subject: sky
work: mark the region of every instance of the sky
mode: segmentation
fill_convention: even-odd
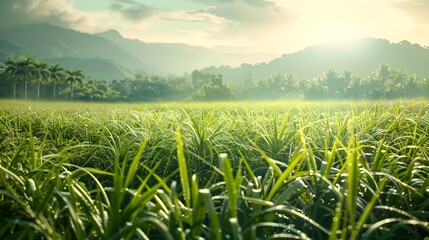
[[[341,44],[349,42],[356,38],[370,37],[386,39],[393,42],[405,40],[425,46],[429,46],[429,0],[281,0],[112,0],[0,0],[0,25],[8,25],[46,22],[59,26],[90,33],[101,32],[111,29],[116,29],[126,38],[138,39],[147,42],[181,43],[225,50],[238,53],[258,53],[278,56],[287,53],[292,53],[313,45],[326,42]]]

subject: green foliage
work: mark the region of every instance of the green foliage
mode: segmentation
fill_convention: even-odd
[[[203,73],[201,71],[195,70],[192,74],[192,83],[195,93],[191,96],[191,100],[204,101],[212,101],[216,100],[221,101],[232,100],[234,97],[229,87],[223,84],[222,75],[218,75]]]
[[[63,100],[71,100],[105,102],[144,102],[167,101],[219,101],[242,100],[279,100],[292,99],[321,100],[325,99],[336,100],[366,100],[412,98],[428,98],[429,79],[406,73],[401,69],[394,69],[389,65],[383,64],[372,73],[363,77],[353,75],[350,71],[338,72],[334,70],[330,70],[313,79],[299,79],[294,73],[273,75],[266,79],[249,79],[243,82],[235,82],[225,85],[222,74],[212,74],[196,70],[189,75],[179,76],[145,76],[137,73],[134,77],[109,82],[103,80],[85,79],[83,72],[77,69],[73,70],[65,70],[59,64],[51,65],[29,57],[22,56],[17,59],[10,58],[5,63],[0,75],[0,98],[25,98]]]
[[[7,239],[275,239],[279,238],[314,239],[421,239],[429,234],[429,135],[429,105],[425,102],[316,104],[312,103],[217,104],[125,105],[51,103],[42,106],[38,103],[11,101],[3,101],[0,111],[0,239]]]
[[[79,68],[77,68],[73,70],[68,70],[64,73],[66,74],[65,80],[70,83],[70,92],[71,92],[70,96],[70,100],[73,101],[74,91],[74,85],[77,84],[82,84],[82,80],[84,77],[83,73],[82,72]]]

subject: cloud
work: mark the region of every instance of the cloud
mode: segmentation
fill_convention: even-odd
[[[236,39],[238,35],[248,43],[252,42],[256,43],[259,39],[264,38],[270,34],[279,34],[274,32],[288,26],[294,21],[294,17],[291,12],[274,1],[260,0],[191,0],[193,1],[206,6],[197,11],[192,14],[203,16],[212,16],[222,20],[214,31],[209,31],[208,33],[219,39]]]
[[[276,7],[275,3],[270,1],[260,0],[244,0],[245,3],[258,7],[264,7],[262,8],[272,7]]]
[[[294,14],[289,10],[281,6],[277,3],[273,1],[257,0],[235,0],[231,1],[219,0],[193,0],[206,4],[206,8],[199,10],[226,20],[222,28],[218,28],[217,31],[211,32],[212,36],[220,40],[224,40],[225,45],[230,45],[235,39],[239,42],[235,44],[244,43],[248,47],[253,46],[256,50],[267,46],[272,45],[272,39],[279,39],[284,31],[291,26],[295,20]]]
[[[213,14],[208,12],[205,10],[200,10],[198,11],[175,11],[165,12],[163,18],[163,19],[167,20],[176,21],[199,22],[210,24],[218,24],[216,25],[226,24],[230,22],[226,19]]]
[[[274,1],[262,0],[194,0],[192,1],[201,3],[210,4],[221,4],[225,3],[230,4],[232,3],[243,2],[247,4],[252,5],[259,7],[275,6],[276,5]]]
[[[262,23],[270,21],[274,19],[278,19],[279,16],[284,14],[285,9],[281,8],[271,1],[261,0],[193,0],[196,2],[203,3],[210,7],[205,9],[207,12],[223,18],[241,23],[253,22],[253,23],[257,22]]]
[[[111,11],[115,13],[119,13],[121,17],[129,21],[134,22],[138,22],[144,19],[146,19],[154,15],[157,11],[156,9],[143,4],[133,0],[114,0],[115,3],[112,3],[110,6]]]
[[[138,33],[142,36],[142,40],[152,42],[181,42],[194,45],[210,47],[219,46],[240,46],[253,47],[255,51],[260,51],[259,47],[266,47],[272,45],[272,41],[270,39],[273,34],[277,36],[294,21],[295,16],[293,16],[292,12],[279,5],[279,2],[262,0],[186,0],[193,2],[192,8],[181,9],[180,7],[173,9],[165,9],[159,7],[155,16],[138,24],[145,24],[144,28],[134,25],[136,28],[133,35],[137,37]],[[116,0],[115,3],[122,4],[126,1],[131,5],[135,3],[134,0]],[[129,28],[126,32],[130,32]]]
[[[46,22],[63,27],[72,28],[78,30],[87,31],[95,28],[95,24],[90,16],[75,9],[71,2],[67,0],[0,0],[0,26],[9,26],[9,27],[21,24],[25,24]]]
[[[413,18],[415,22],[421,24],[425,25],[429,25],[429,19],[428,15],[429,11],[429,0],[403,0],[399,1],[396,1],[396,2],[392,4],[394,8],[396,8],[401,11]]]

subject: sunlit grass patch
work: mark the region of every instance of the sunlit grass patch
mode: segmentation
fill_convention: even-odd
[[[8,239],[24,238],[117,239],[285,239],[381,239],[385,238],[420,239],[429,234],[429,105],[425,102],[325,102],[209,103],[205,104],[185,103],[134,104],[44,103],[3,101],[0,107],[0,237]]]

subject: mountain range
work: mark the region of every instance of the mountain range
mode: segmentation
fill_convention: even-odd
[[[339,71],[349,70],[356,75],[366,75],[373,71],[381,64],[390,64],[395,68],[403,68],[408,73],[415,73],[420,76],[429,76],[429,48],[405,41],[393,43],[383,39],[361,39],[351,44],[345,45],[328,43],[312,46],[297,52],[283,55],[264,63],[252,64],[246,63],[262,56],[266,59],[268,55],[239,54],[233,49],[216,47],[211,49],[182,44],[148,43],[133,39],[124,38],[118,31],[114,30],[94,34],[84,33],[47,24],[30,25],[0,28],[0,60],[4,61],[8,56],[30,55],[36,58],[45,60],[51,63],[59,63],[66,68],[80,67],[85,74],[90,79],[104,80],[121,79],[133,76],[138,73],[151,75],[188,74],[197,69],[207,73],[222,74],[225,82],[242,81],[248,79],[264,79],[276,74],[296,73],[299,79],[305,79],[314,77],[325,71],[332,69]],[[242,65],[231,67],[241,61]]]
[[[381,64],[389,64],[395,69],[401,69],[410,74],[415,74],[422,77],[429,77],[429,48],[414,44],[404,40],[398,43],[392,43],[384,39],[365,38],[356,40],[348,44],[342,44],[326,43],[313,46],[292,54],[286,54],[267,63],[263,63],[254,65],[248,64],[243,64],[239,67],[233,68],[227,66],[215,67],[208,67],[202,71],[215,74],[222,74],[226,82],[239,81],[253,79],[266,79],[273,75],[291,73],[295,73],[299,79],[307,79],[315,77],[329,70],[342,71],[349,71],[358,76],[365,76],[376,70]]]

